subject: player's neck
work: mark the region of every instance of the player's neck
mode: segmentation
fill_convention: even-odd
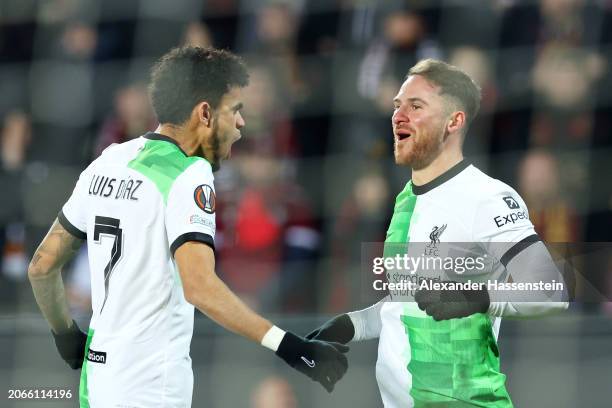
[[[185,137],[185,133],[183,128],[175,125],[169,124],[160,124],[154,132],[168,137],[174,140],[185,153],[189,156],[193,155],[193,154],[197,148],[197,143],[194,143],[194,139],[191,137]]]
[[[460,162],[464,159],[462,152],[460,150],[453,152],[443,152],[430,164],[424,168],[412,171],[412,183],[415,185],[420,186],[428,183],[440,176]]]

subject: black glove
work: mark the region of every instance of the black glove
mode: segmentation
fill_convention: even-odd
[[[313,380],[318,382],[330,393],[333,391],[335,383],[341,379],[346,372],[348,367],[348,361],[344,354],[349,350],[348,346],[337,343],[327,342],[316,340],[308,340],[297,336],[287,331],[276,352],[276,354],[292,367],[306,375]]]
[[[336,342],[346,344],[352,340],[355,334],[354,326],[348,314],[343,314],[335,317],[325,323],[320,327],[309,333],[306,337],[308,339]]]
[[[67,332],[60,334],[55,334],[52,329],[51,332],[54,338],[56,346],[61,356],[68,364],[73,369],[78,369],[82,367],[84,356],[87,339],[87,335],[81,331],[75,321],[73,319],[73,324]]]
[[[477,313],[486,313],[489,307],[490,303],[489,295],[487,290],[485,288],[478,290],[449,290],[445,289],[431,290],[418,290],[415,294],[415,299],[419,308],[438,321],[465,317]],[[453,282],[440,282],[440,284],[455,283]]]

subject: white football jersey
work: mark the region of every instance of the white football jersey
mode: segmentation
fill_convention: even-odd
[[[384,407],[442,406],[449,407],[477,406],[490,407],[510,407],[511,403],[505,392],[505,376],[499,372],[499,361],[496,342],[501,319],[479,315],[437,322],[420,310],[415,302],[387,301],[381,307],[382,330],[380,334],[376,372]],[[453,251],[452,244],[445,247],[443,243],[466,243],[472,253],[489,259],[488,273],[501,271],[517,250],[514,243],[534,239],[535,232],[524,202],[512,188],[498,180],[491,178],[469,163],[461,162],[431,182],[421,186],[414,186],[410,181],[397,198],[393,217],[387,234],[385,253],[392,243],[402,244],[410,256],[428,255],[445,256],[437,251]],[[440,280],[454,280],[453,276],[447,275]]]
[[[203,158],[187,157],[173,139],[151,132],[139,138],[109,147],[82,173],[70,198],[64,206],[58,218],[63,227],[76,236],[87,239],[91,280],[93,313],[89,328],[88,345],[81,376],[80,399],[82,407],[191,407],[193,379],[189,351],[193,330],[194,307],[185,300],[179,274],[172,255],[179,246],[188,241],[200,241],[214,248],[215,224],[215,193],[211,165]]]

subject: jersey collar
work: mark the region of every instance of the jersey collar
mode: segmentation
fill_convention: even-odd
[[[150,140],[159,140],[168,142],[174,144],[186,157],[187,155],[181,148],[177,141],[167,136],[153,132],[147,132],[143,137]]]
[[[424,194],[448,181],[457,175],[469,166],[471,163],[465,160],[461,161],[442,174],[428,183],[419,186],[412,184],[412,190],[415,195],[419,195]]]

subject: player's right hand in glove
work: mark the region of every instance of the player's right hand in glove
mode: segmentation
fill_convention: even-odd
[[[349,347],[338,343],[310,340],[297,336],[291,332],[286,332],[276,352],[276,354],[292,367],[306,375],[313,380],[320,383],[328,392],[332,392],[337,381],[341,379],[346,372],[348,367],[348,362],[346,357],[343,353],[348,351]]]
[[[328,341],[346,344],[354,338],[355,332],[354,326],[348,314],[342,314],[335,317],[328,321],[318,328],[309,333],[305,338],[309,339]]]
[[[485,288],[476,290],[457,290],[445,289],[417,290],[415,294],[414,298],[419,308],[437,321],[466,317],[476,313],[486,313],[490,304],[490,298],[487,290]],[[455,283],[448,281],[444,281],[440,283]]]
[[[78,369],[82,367],[84,356],[87,339],[87,335],[81,331],[75,321],[73,319],[73,324],[68,331],[60,334],[57,334],[52,331],[51,332],[54,338],[56,346],[61,356],[72,369]]]

